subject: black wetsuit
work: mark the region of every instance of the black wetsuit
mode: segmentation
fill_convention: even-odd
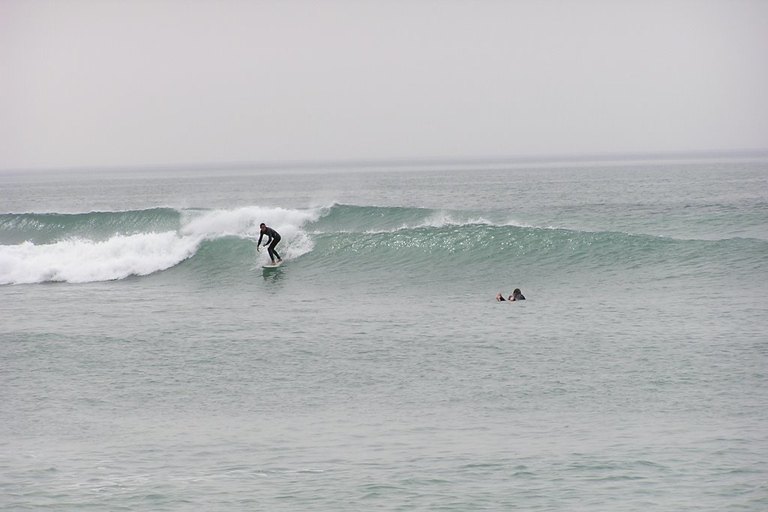
[[[274,262],[276,257],[279,261],[282,259],[276,251],[275,246],[281,241],[281,236],[274,229],[267,227],[260,235],[259,239],[257,243],[257,247],[261,245],[262,239],[265,233],[269,238],[267,242],[270,259]]]
[[[522,293],[520,292],[517,293],[513,295],[513,300],[517,301],[522,300],[526,300]]]

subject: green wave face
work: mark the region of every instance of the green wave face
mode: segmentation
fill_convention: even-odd
[[[67,214],[0,214],[0,284],[54,281],[81,282],[120,279],[132,275],[147,275],[179,266],[183,261],[185,272],[216,274],[227,268],[251,268],[268,256],[254,252],[259,222],[265,221],[283,236],[278,251],[310,280],[329,272],[364,281],[391,279],[408,283],[453,282],[457,279],[489,279],[489,275],[520,273],[541,279],[574,280],[586,284],[614,277],[672,276],[692,272],[711,273],[728,272],[747,276],[768,268],[768,242],[759,239],[689,240],[607,231],[595,232],[519,225],[502,212],[444,211],[416,208],[334,205],[326,208],[289,210],[278,208],[247,207],[230,210],[179,210],[159,208],[138,211]]]
[[[0,243],[4,245],[18,244],[27,241],[37,244],[46,244],[73,237],[79,237],[94,240],[103,240],[116,235],[127,235],[150,232],[176,231],[180,228],[181,212],[168,208],[154,208],[154,209],[118,212],[95,212],[71,214],[49,213],[39,214],[35,213],[23,214],[0,214]]]

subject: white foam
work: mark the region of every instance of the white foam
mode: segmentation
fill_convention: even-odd
[[[278,208],[269,208],[253,206],[227,210],[199,211],[185,211],[182,220],[182,233],[186,235],[204,235],[210,237],[226,236],[259,237],[259,224],[262,222],[275,229],[283,236],[289,232],[296,232],[305,224],[316,220],[320,217],[322,209],[299,210]]]
[[[532,224],[521,223],[513,219],[510,219],[501,225],[506,226],[525,228],[533,228],[537,226],[531,225]]]
[[[222,210],[186,212],[182,220],[181,232],[187,235],[203,236],[207,238],[216,238],[224,236],[235,236],[255,240],[259,239],[259,224],[263,223],[279,232],[282,240],[276,251],[285,259],[296,258],[311,251],[314,246],[311,237],[302,229],[305,224],[316,221],[328,208],[322,207],[305,210],[294,210],[282,208],[269,208],[257,206],[248,206],[231,210]],[[267,250],[262,250],[262,263],[268,262]]]
[[[133,275],[146,275],[172,267],[194,254],[203,238],[199,236],[179,236],[175,231],[160,233],[147,233],[128,236],[118,235],[101,242],[78,239],[72,239],[45,245],[38,245],[28,242],[12,246],[0,246],[0,284],[20,284],[59,281],[78,283],[121,279]]]
[[[229,210],[197,211],[187,211],[182,219],[182,233],[186,235],[203,236],[207,238],[216,238],[224,236],[236,236],[257,241],[260,235],[259,224],[263,222],[281,234],[281,242],[277,249],[283,259],[293,259],[311,251],[314,245],[308,234],[302,228],[307,223],[316,221],[328,208],[322,207],[304,210],[251,206]],[[262,250],[261,262],[265,263],[269,260],[266,250]]]
[[[461,227],[464,226],[492,226],[501,227],[505,226],[524,227],[533,227],[531,226],[519,223],[513,220],[509,220],[502,223],[498,223],[482,217],[475,217],[462,220],[457,220],[448,212],[439,211],[435,213],[420,223],[414,224],[402,224],[400,227],[387,229],[370,229],[365,231],[366,234],[371,234],[392,233],[405,230],[425,228],[441,228],[451,226]]]
[[[502,223],[498,223],[481,216],[477,217],[471,217],[459,220],[455,218],[451,212],[440,211],[435,213],[423,222],[415,227],[419,228],[424,227],[431,227],[440,228],[448,226],[471,226],[475,225],[492,226],[501,227],[499,226],[531,227],[519,223],[513,220],[509,220]]]

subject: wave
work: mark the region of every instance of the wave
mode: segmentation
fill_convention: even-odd
[[[433,227],[438,228],[448,226],[477,225],[496,225],[526,227],[526,225],[511,218],[506,213],[438,210],[422,208],[365,206],[343,205],[336,204],[323,210],[325,214],[309,227],[318,233],[339,232],[352,232],[379,233],[426,227]]]
[[[27,242],[38,244],[52,243],[73,237],[83,237],[93,240],[104,240],[115,235],[129,235],[142,232],[175,231],[180,227],[181,212],[170,208],[155,208],[145,210],[110,212],[93,212],[72,214],[50,213],[0,214],[0,244],[6,245]]]
[[[681,240],[647,235],[634,235],[618,232],[594,232],[563,229],[475,223],[438,226],[425,225],[388,231],[356,233],[338,233],[321,235],[316,241],[315,259],[340,259],[346,263],[368,261],[378,264],[389,264],[398,261],[435,266],[447,261],[454,265],[479,264],[486,265],[493,264],[504,265],[512,262],[529,266],[553,268],[560,272],[571,270],[608,269],[617,270],[664,263],[688,263],[719,258],[740,261],[757,265],[768,263],[768,243],[759,240],[739,239],[724,241]]]
[[[412,276],[433,275],[453,276],[460,271],[466,273],[469,265],[500,272],[511,265],[535,273],[617,274],[627,270],[665,266],[666,274],[704,272],[719,268],[739,269],[746,274],[765,271],[768,264],[768,242],[753,239],[707,240],[685,240],[607,231],[582,231],[548,227],[525,226],[503,212],[480,212],[342,205],[305,209],[270,208],[255,206],[224,210],[158,208],[138,211],[67,214],[0,214],[0,285],[60,281],[76,283],[122,279],[131,276],[146,276],[193,260],[192,271],[230,266],[239,262],[252,266],[256,257],[266,262],[266,253],[255,256],[254,247],[260,221],[268,224],[282,234],[280,252],[284,259],[301,260],[303,268],[351,272],[390,271],[395,268]]]
[[[56,242],[52,244],[39,245],[29,242],[0,248],[0,284],[16,284],[58,281],[78,283],[121,279],[133,275],[146,275],[169,268],[188,258],[195,253],[201,241],[199,237],[178,237],[174,231],[160,233],[151,233],[128,236],[117,235],[104,241],[73,239]]]
[[[118,212],[94,212],[75,214],[0,214],[0,284],[25,284],[58,281],[74,283],[115,280],[131,276],[144,276],[173,267],[196,255],[201,246],[220,240],[237,239],[245,242],[244,246],[252,249],[259,233],[258,224],[264,222],[278,230],[283,238],[282,255],[294,259],[312,250],[312,240],[300,226],[318,218],[322,210],[293,210],[278,208],[244,207],[231,210],[212,210],[194,209],[178,210],[163,208]]]

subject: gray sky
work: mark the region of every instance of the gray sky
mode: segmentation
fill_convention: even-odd
[[[763,0],[511,1],[434,0],[72,1],[0,0],[0,169],[49,167],[112,166],[362,159],[455,158],[638,152],[768,149],[768,2]]]

